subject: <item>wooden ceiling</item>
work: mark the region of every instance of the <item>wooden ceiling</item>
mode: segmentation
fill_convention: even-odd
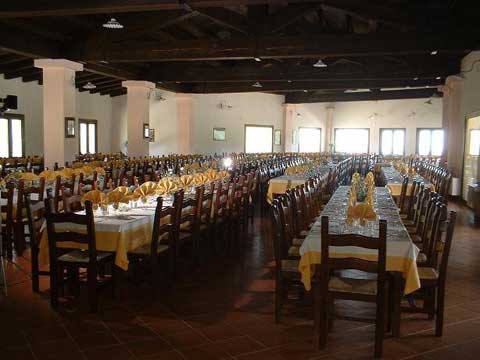
[[[480,46],[480,32],[475,18],[480,6],[454,0],[333,0],[317,1],[295,0],[229,0],[225,1],[203,0],[178,1],[170,0],[110,0],[106,1],[88,0],[24,0],[0,3],[0,71],[7,79],[20,78],[24,81],[42,81],[41,70],[33,67],[33,58],[65,58],[84,63],[85,72],[77,74],[76,85],[83,92],[85,83],[91,82],[97,86],[92,92],[113,96],[124,94],[126,90],[120,86],[123,79],[151,80],[160,88],[172,91],[190,93],[214,93],[259,91],[286,95],[286,102],[340,101],[424,97],[431,96],[448,75],[458,73],[461,57]],[[106,29],[101,26],[113,16],[125,27],[118,30]],[[313,67],[320,58],[328,67]],[[262,88],[251,86],[259,81]]]

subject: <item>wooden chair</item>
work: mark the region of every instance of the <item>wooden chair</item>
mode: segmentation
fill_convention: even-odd
[[[176,222],[176,212],[175,205],[177,204],[179,195],[173,195],[177,200],[172,207],[163,207],[163,200],[160,196],[157,200],[151,242],[147,243],[128,252],[128,256],[129,260],[134,266],[143,263],[150,269],[150,277],[152,296],[156,297],[158,290],[158,285],[160,282],[160,267],[162,258],[166,260],[167,270],[167,282],[170,286],[173,275],[175,256],[175,239],[174,226]]]
[[[2,237],[2,250],[5,249],[8,257],[12,258],[13,254],[13,212],[14,190],[14,185],[11,183],[7,183],[6,189],[0,193],[0,198],[4,204],[0,204],[0,215],[2,219],[0,228],[0,232]]]
[[[386,240],[387,224],[385,220],[380,220],[379,238],[350,234],[334,235],[329,233],[329,220],[327,216],[322,216],[321,221],[322,226],[321,233],[321,264],[317,265],[315,270],[314,331],[314,341],[320,349],[325,348],[331,315],[329,308],[334,305],[334,300],[339,299],[376,303],[375,334],[375,358],[382,357],[383,342],[385,331],[385,324],[388,301],[388,285],[386,275]],[[344,247],[351,246],[376,250],[378,254],[377,261],[369,261],[357,258],[336,258],[330,257],[330,247]],[[335,275],[331,273],[346,270],[354,270],[363,274],[372,274],[375,278],[344,277]],[[367,319],[355,319],[363,322]]]
[[[97,311],[98,305],[97,286],[98,288],[97,276],[99,266],[105,266],[105,264],[114,261],[114,253],[98,251],[97,252],[94,219],[91,201],[85,201],[85,215],[81,215],[72,213],[56,213],[47,212],[46,216],[48,240],[49,244],[50,268],[51,306],[57,309],[60,286],[63,285],[64,275],[64,270],[67,269],[75,278],[75,282],[78,283],[78,270],[84,267],[87,271],[87,279],[89,304],[91,311]],[[57,245],[66,242],[75,243],[81,246],[87,246],[86,250],[75,249],[59,255]],[[80,225],[86,229],[85,233],[68,230],[63,232],[61,228],[65,223]]]
[[[402,182],[401,193],[399,198],[398,207],[400,211],[400,214],[404,214],[405,210],[405,203],[408,186],[409,182],[409,177],[405,175]]]
[[[213,230],[213,235],[215,246],[216,251],[225,251],[225,245],[227,232],[229,228],[229,210],[228,206],[229,196],[229,184],[219,181],[217,185],[216,197],[215,198],[213,215],[211,219]]]
[[[62,191],[63,212],[68,213],[75,213],[75,212],[83,210],[82,201],[82,199],[83,195],[77,194],[72,194],[68,191]]]
[[[43,202],[32,203],[30,199],[30,194],[25,194],[24,204],[25,206],[28,222],[28,226],[30,237],[31,261],[32,291],[39,292],[39,276],[49,276],[50,272],[48,271],[40,270],[38,261],[41,230],[42,223],[44,218],[45,206]],[[52,205],[50,202],[49,207]],[[38,221],[39,218],[42,221]]]
[[[428,266],[423,266],[418,268],[421,288],[414,293],[424,299],[422,308],[416,307],[415,303],[411,301],[411,307],[406,308],[402,308],[402,311],[428,314],[429,319],[436,319],[435,336],[442,336],[443,332],[445,291],[448,262],[453,236],[454,229],[456,218],[456,212],[450,211],[447,219],[439,223],[438,230],[439,234],[436,238],[436,242],[432,245],[436,253],[435,257],[431,256],[431,261]],[[437,259],[441,260],[438,263]]]
[[[413,213],[414,207],[418,193],[418,182],[415,180],[413,180],[411,185],[410,192],[408,198],[407,208],[405,213],[400,215],[403,220],[412,220],[413,218]]]
[[[303,286],[300,280],[301,276],[298,270],[299,263],[299,259],[291,259],[288,255],[288,245],[285,236],[286,231],[285,224],[282,219],[281,212],[281,205],[279,199],[274,199],[272,203],[271,217],[272,221],[272,228],[275,263],[275,322],[280,323],[282,308],[289,289],[293,286],[299,287]]]

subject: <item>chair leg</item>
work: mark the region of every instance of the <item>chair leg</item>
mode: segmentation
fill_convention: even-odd
[[[275,296],[275,322],[277,325],[280,321],[283,301],[283,291],[282,280],[280,275],[277,275],[276,283]]]
[[[427,288],[426,290],[424,302],[424,307],[427,312],[429,320],[433,320],[435,315],[435,289],[433,288]]]
[[[384,310],[385,302],[385,296],[383,293],[384,299],[380,304],[377,304],[376,315],[375,339],[375,347],[374,358],[381,358],[383,351],[383,341],[385,334],[385,308]]]
[[[436,315],[436,325],[435,332],[436,336],[442,336],[443,332],[444,309],[444,299],[445,295],[443,287],[439,287],[438,290],[437,298]]]
[[[50,298],[51,305],[54,309],[58,308],[58,294],[59,288],[58,290],[59,282],[58,278],[59,274],[59,270],[56,266],[52,266],[51,264],[50,269],[50,294],[51,300]]]
[[[5,296],[8,296],[7,283],[5,271],[5,268],[3,255],[0,254],[0,284],[3,288],[3,292]],[[0,253],[2,250],[3,249],[0,249]],[[1,242],[0,245],[1,247]]]
[[[328,334],[328,301],[322,297],[320,293],[319,284],[316,284],[316,288],[314,290],[314,345],[320,350],[326,348],[326,342]]]
[[[96,312],[98,308],[97,287],[97,269],[93,267],[89,267],[87,271],[88,293],[88,300],[90,308],[90,311],[95,312]]]
[[[35,244],[31,244],[31,264],[32,284],[32,291],[35,292],[39,292],[39,274],[38,253],[38,249],[36,245]]]

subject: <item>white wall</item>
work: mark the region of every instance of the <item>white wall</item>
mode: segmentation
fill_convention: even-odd
[[[194,139],[191,150],[195,153],[203,153],[244,152],[244,128],[246,124],[255,125],[269,125],[274,127],[274,129],[283,129],[284,110],[282,106],[284,100],[283,96],[259,93],[237,93],[233,94],[209,94],[193,95],[193,110],[192,139]],[[213,141],[213,127],[226,128],[226,141]],[[223,102],[227,105],[227,109],[220,109],[218,105]],[[278,152],[282,150],[282,145],[274,147],[274,151]]]
[[[406,154],[414,154],[416,149],[416,129],[424,127],[442,127],[442,99],[432,99],[433,105],[424,104],[427,99],[406,99],[401,100],[363,101],[330,103],[299,104],[295,106],[296,113],[301,114],[298,116],[294,113],[296,127],[322,127],[322,150],[328,150],[325,143],[325,131],[326,105],[331,104],[335,106],[333,113],[333,128],[370,128],[370,152],[379,152],[379,137],[381,128],[406,128]]]
[[[154,95],[150,97],[150,128],[155,129],[155,142],[150,142],[150,155],[162,155],[177,152],[178,143],[177,145],[177,106],[174,92],[162,91],[161,94],[166,100],[162,101],[156,100]]]
[[[18,96],[18,110],[11,112],[14,113],[23,114],[25,117],[25,151],[26,155],[33,154],[43,154],[43,87],[36,82],[25,83],[20,79],[5,80],[0,74],[0,97],[10,94]],[[76,103],[77,135],[75,139],[65,139],[66,149],[66,159],[71,158],[73,154],[78,154],[78,119],[94,119],[98,121],[98,150],[102,152],[111,152],[112,111],[111,98],[108,96],[103,96],[77,91]]]

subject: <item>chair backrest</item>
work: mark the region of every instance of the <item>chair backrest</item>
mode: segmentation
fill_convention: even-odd
[[[436,267],[438,258],[437,244],[441,242],[441,239],[446,225],[442,225],[447,219],[448,213],[446,205],[440,200],[436,202],[434,211],[433,212],[433,218],[430,230],[427,237],[424,240],[422,248],[423,253],[427,256],[427,265],[434,267]]]
[[[417,193],[418,186],[417,188],[418,182],[415,180],[413,180],[411,186],[408,202],[407,210],[406,212],[408,221],[413,219],[413,212],[414,206],[416,199]]]
[[[85,215],[83,215],[72,213],[57,213],[47,212],[46,215],[47,231],[48,235],[50,259],[55,259],[56,255],[57,243],[70,242],[87,245],[90,265],[96,264],[96,243],[94,219],[91,201],[85,201]],[[79,230],[79,231],[72,230],[72,224],[80,227],[83,231]],[[62,231],[62,224],[64,227],[67,223],[67,229]]]
[[[6,183],[6,189],[0,192],[1,205],[0,206],[0,217],[2,222],[0,224],[0,235],[3,241],[10,246],[12,241],[13,229],[13,205],[14,187],[13,183]],[[2,247],[0,250],[1,254],[3,250],[3,244],[0,244]]]
[[[333,234],[329,233],[329,220],[328,216],[322,216],[321,221],[321,263],[320,267],[321,271],[322,283],[326,283],[327,289],[328,291],[328,279],[332,270],[357,270],[365,272],[377,274],[377,294],[384,294],[383,289],[386,273],[386,244],[387,224],[386,220],[380,220],[379,227],[379,237],[370,237],[354,234]],[[366,260],[358,258],[335,258],[330,256],[330,247],[353,247],[377,250],[377,261]]]
[[[31,187],[27,187],[24,180],[19,180],[17,188],[18,192],[17,195],[16,216],[17,220],[21,220],[23,217],[24,202],[25,194],[36,195],[37,199],[31,199],[32,203],[42,202],[44,198],[45,188],[45,178],[40,178],[38,181],[38,186],[34,186],[32,181]]]
[[[439,268],[439,281],[442,286],[446,285],[445,284],[446,278],[448,265],[448,261],[452,243],[454,230],[456,219],[456,212],[450,211],[448,215],[448,219],[442,222],[439,227],[439,231],[442,233],[439,236],[439,243],[436,245],[441,255],[440,259]]]
[[[280,209],[281,205],[279,199],[274,199],[272,202],[272,212],[271,210],[272,227],[274,254],[276,265],[277,270],[281,270],[281,261],[287,257],[288,251],[288,247],[286,243],[285,235],[286,231],[284,223],[282,218]]]
[[[62,191],[63,205],[63,211],[66,213],[73,213],[79,211],[83,209],[81,202],[83,196],[78,194],[70,194],[72,193],[66,191]]]
[[[38,248],[39,242],[39,230],[36,225],[36,218],[41,220],[44,216],[45,210],[45,206],[43,202],[39,202],[33,203],[30,199],[30,194],[24,194],[24,202],[27,216],[29,233],[30,237],[31,246],[37,246]],[[51,201],[48,205],[51,206]],[[47,202],[47,200],[44,201]]]
[[[150,254],[153,255],[159,253],[157,252],[160,241],[164,239],[167,234],[169,243],[174,241],[176,218],[177,210],[176,212],[175,203],[170,207],[163,207],[163,199],[160,197],[158,197],[156,207],[152,232],[152,238],[150,246]]]
[[[398,206],[401,213],[405,212],[404,211],[405,202],[407,191],[409,181],[409,177],[407,176],[406,175],[403,179],[402,184],[400,197]]]
[[[208,190],[206,188],[204,191],[201,204],[199,211],[199,215],[202,222],[209,222],[212,214],[214,204],[215,186],[215,182],[211,182],[209,187]]]

